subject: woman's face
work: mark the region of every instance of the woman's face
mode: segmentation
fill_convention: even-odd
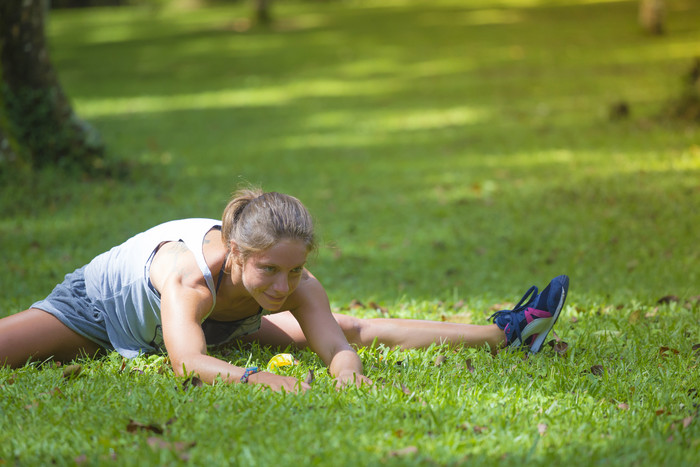
[[[307,257],[307,250],[305,244],[300,240],[291,240],[285,239],[264,251],[251,254],[243,265],[242,278],[243,285],[255,300],[265,309],[271,311],[279,311],[282,306],[298,285],[302,276]]]

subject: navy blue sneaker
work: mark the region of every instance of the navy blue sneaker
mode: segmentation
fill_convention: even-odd
[[[540,294],[535,286],[531,287],[512,310],[502,310],[495,313],[490,317],[499,328],[504,330],[506,337],[506,347],[513,347],[528,346],[531,353],[538,353],[544,341],[556,322],[563,307],[568,291],[569,279],[565,274],[554,278]]]

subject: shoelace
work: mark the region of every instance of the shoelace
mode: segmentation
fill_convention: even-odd
[[[522,311],[527,308],[531,301],[538,296],[538,289],[536,286],[532,286],[525,294],[518,303],[512,310],[501,310],[494,313],[487,319],[490,321],[502,314],[507,314],[510,323],[514,326],[515,332],[522,345],[523,344],[520,326],[519,323],[513,323],[513,315],[518,312]]]

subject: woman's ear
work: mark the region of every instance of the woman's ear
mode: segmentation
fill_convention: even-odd
[[[230,255],[231,263],[239,266],[243,266],[243,257],[238,246],[234,241],[230,241],[229,246]]]

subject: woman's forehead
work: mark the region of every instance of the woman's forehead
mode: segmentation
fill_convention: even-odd
[[[287,265],[291,267],[295,267],[305,263],[308,254],[306,245],[302,240],[288,239],[284,239],[279,241],[269,248],[251,255],[251,259],[261,262],[267,262],[282,265]]]

